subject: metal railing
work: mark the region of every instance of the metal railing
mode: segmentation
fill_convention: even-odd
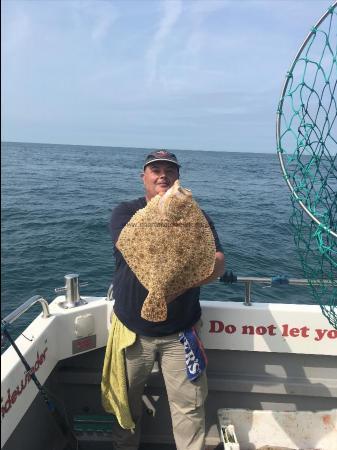
[[[29,299],[4,318],[1,321],[3,325],[10,324],[14,322],[16,320],[34,305],[39,302],[41,304],[43,313],[41,317],[46,318],[50,317],[49,306],[47,301],[42,297],[38,295],[35,295]]]
[[[245,298],[244,303],[247,307],[252,305],[251,298],[251,291],[253,283],[269,285],[270,286],[293,285],[301,286],[322,284],[331,285],[337,284],[337,280],[313,280],[293,278],[289,278],[285,276],[267,277],[242,277],[234,275],[232,271],[226,271],[223,276],[218,279],[225,284],[240,283],[245,283]],[[43,313],[41,317],[46,318],[50,317],[50,314],[48,302],[40,295],[36,295],[29,299],[1,320],[2,325],[11,324],[38,302],[41,304]],[[73,297],[71,299],[70,307],[79,306],[84,303],[78,301],[80,299],[78,289],[78,285],[76,285],[76,304]],[[112,285],[111,283],[107,296],[107,300],[112,300]],[[76,282],[78,283],[78,275],[71,278],[76,278]],[[62,290],[66,290],[63,287]]]
[[[72,308],[86,304],[88,303],[80,297],[79,288],[81,286],[87,286],[88,283],[79,284],[79,274],[66,274],[65,277],[65,286],[61,288],[56,288],[54,292],[65,292],[65,301],[59,305],[65,308]],[[35,295],[29,299],[1,320],[2,325],[4,326],[12,323],[16,320],[23,314],[38,302],[41,304],[43,313],[42,316],[43,318],[47,318],[51,316],[48,303],[41,295]]]
[[[293,278],[289,278],[283,275],[271,277],[243,277],[237,276],[231,271],[226,271],[224,275],[218,280],[226,284],[231,284],[236,282],[245,284],[245,295],[244,306],[252,306],[251,298],[251,294],[252,284],[254,283],[267,285],[271,287],[274,286],[295,285],[299,286],[318,285],[337,285],[337,280],[313,280]]]

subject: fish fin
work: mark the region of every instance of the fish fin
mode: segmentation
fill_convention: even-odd
[[[159,322],[163,321],[167,319],[167,305],[162,295],[159,296],[150,292],[149,293],[144,302],[141,312],[141,317],[148,321],[155,322]]]

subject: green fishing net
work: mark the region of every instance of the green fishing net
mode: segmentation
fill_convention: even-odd
[[[277,113],[277,149],[282,171],[291,193],[293,209],[290,221],[293,227],[295,240],[309,288],[314,298],[321,306],[322,311],[333,327],[337,329],[337,114],[337,2],[335,2],[313,28],[301,47],[287,75]]]

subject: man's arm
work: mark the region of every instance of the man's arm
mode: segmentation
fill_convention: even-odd
[[[111,217],[110,219],[109,228],[113,243],[114,245],[118,241],[119,235],[124,227],[128,222],[132,216],[132,213],[130,213],[128,206],[126,202],[124,202],[116,206],[112,211]]]

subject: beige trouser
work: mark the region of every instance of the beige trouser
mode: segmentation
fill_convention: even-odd
[[[179,341],[178,333],[173,335],[158,338],[138,336],[135,344],[126,349],[126,364],[129,390],[128,388],[129,403],[132,416],[136,424],[136,430],[134,434],[128,430],[124,430],[116,423],[113,434],[114,450],[137,450],[140,439],[140,423],[142,408],[142,396],[147,379],[153,367],[157,356],[160,363],[168,397],[172,420],[175,443],[178,450],[204,450],[205,444],[205,427],[204,402],[207,396],[207,380],[205,372],[194,382],[189,381],[186,374],[184,347]]]

